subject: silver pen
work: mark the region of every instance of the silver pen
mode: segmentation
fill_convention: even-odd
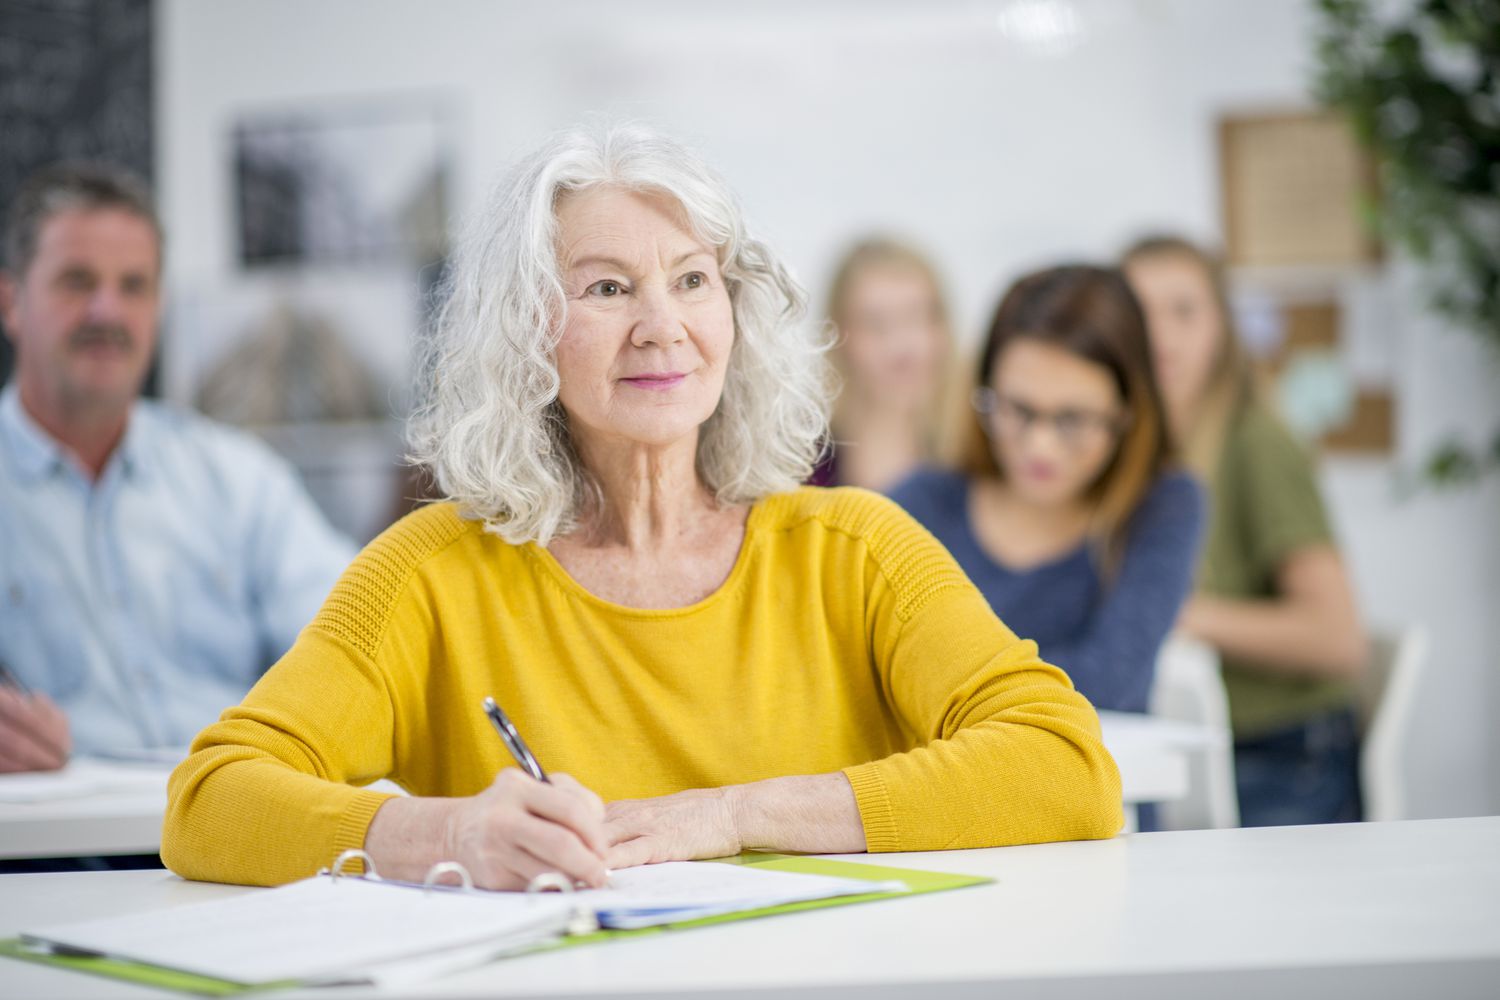
[[[550,784],[550,780],[536,758],[520,735],[514,724],[498,705],[492,697],[486,697],[481,706],[503,742],[520,767],[539,781]]]

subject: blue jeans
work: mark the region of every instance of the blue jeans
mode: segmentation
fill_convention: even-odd
[[[1353,709],[1342,709],[1309,718],[1297,725],[1235,744],[1235,766],[1241,825],[1247,827],[1356,822],[1362,818],[1359,770],[1359,734]]]

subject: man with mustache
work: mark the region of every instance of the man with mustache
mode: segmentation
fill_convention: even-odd
[[[0,285],[0,320],[15,349],[16,367],[0,401],[0,772],[56,769],[74,752],[128,752],[181,746],[243,694],[315,612],[354,551],[317,511],[288,464],[250,436],[138,396],[156,346],[163,238],[149,195],[137,179],[102,167],[60,166],[43,170],[24,184],[9,212]]]

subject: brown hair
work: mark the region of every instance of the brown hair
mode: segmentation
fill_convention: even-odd
[[[911,270],[921,274],[932,290],[936,324],[942,332],[950,358],[953,354],[951,325],[944,285],[936,268],[926,255],[909,244],[887,236],[872,236],[860,240],[848,249],[835,268],[827,300],[827,318],[840,330],[846,322],[849,292],[856,279],[867,269],[885,267]],[[947,385],[943,383],[934,395],[934,405],[924,418],[923,435],[930,451],[934,451],[941,434],[943,421],[940,409]],[[841,380],[848,380],[840,347],[836,347],[831,357]],[[838,423],[839,407],[836,401],[833,420]],[[949,373],[945,371],[940,377],[946,383]]]
[[[101,164],[61,163],[39,169],[24,180],[8,211],[4,239],[4,269],[19,281],[34,257],[42,228],[49,219],[63,211],[78,210],[89,211],[114,208],[139,216],[151,225],[156,234],[159,262],[163,240],[162,228],[148,187],[141,179],[124,169]]]
[[[998,305],[974,370],[974,387],[988,388],[996,362],[1010,343],[1024,339],[1050,344],[1106,369],[1113,377],[1125,407],[1128,422],[1109,462],[1088,489],[1086,499],[1094,506],[1090,533],[1110,570],[1121,555],[1129,520],[1173,455],[1163,402],[1153,373],[1144,313],[1121,273],[1116,269],[1082,265],[1066,265],[1035,272],[1015,281]],[[971,477],[1003,477],[1003,470],[995,456],[981,415],[971,410],[963,436],[959,467]]]
[[[1222,336],[1217,355],[1191,425],[1176,443],[1187,465],[1206,482],[1214,481],[1228,428],[1237,412],[1258,395],[1253,370],[1234,325],[1224,267],[1219,258],[1186,238],[1168,234],[1152,234],[1137,240],[1121,256],[1122,269],[1152,258],[1176,257],[1188,260],[1202,271],[1220,316]]]

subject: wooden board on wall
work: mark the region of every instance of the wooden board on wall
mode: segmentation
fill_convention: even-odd
[[[1354,395],[1347,419],[1336,426],[1324,430],[1316,442],[1320,450],[1331,453],[1390,454],[1394,448],[1395,426],[1395,399],[1389,387],[1358,385],[1353,388]],[[1277,381],[1298,356],[1305,353],[1338,353],[1341,347],[1342,311],[1336,301],[1308,301],[1280,306],[1283,324],[1282,340],[1274,352],[1264,359],[1266,374]]]
[[[1227,116],[1219,122],[1219,142],[1223,223],[1228,264],[1239,267],[1267,267],[1353,265],[1379,260],[1381,248],[1362,219],[1361,204],[1376,193],[1374,161],[1359,145],[1343,117],[1321,112]]]

